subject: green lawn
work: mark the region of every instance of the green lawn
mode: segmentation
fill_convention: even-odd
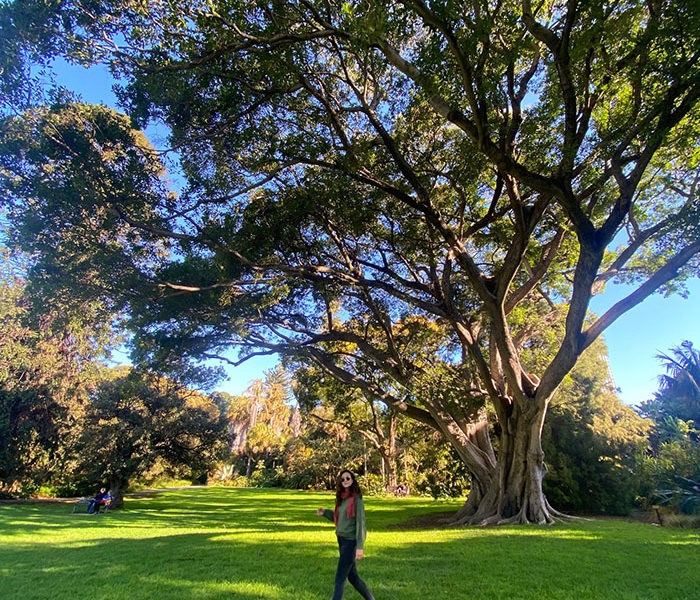
[[[317,506],[331,507],[332,495],[290,491],[224,488],[194,488],[127,499],[126,509],[97,516],[72,515],[70,504],[0,505],[0,596],[3,600],[150,599],[267,599],[326,600],[330,597],[337,553],[331,524],[313,514]],[[700,599],[700,536],[699,531],[670,529],[616,520],[596,520],[546,527],[527,527],[445,529],[414,525],[423,516],[455,509],[460,503],[415,498],[397,499],[366,498],[369,536],[360,570],[378,600],[472,599],[560,599],[565,600]],[[360,598],[350,586],[345,594],[347,599]]]

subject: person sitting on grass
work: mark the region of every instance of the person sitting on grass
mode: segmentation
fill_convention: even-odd
[[[397,486],[394,493],[398,497],[408,496],[409,492],[408,486],[402,483]]]

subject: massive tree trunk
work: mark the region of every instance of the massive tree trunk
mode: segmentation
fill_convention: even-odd
[[[124,495],[128,482],[120,478],[113,478],[115,477],[109,479],[109,491],[112,496],[112,500],[110,506],[111,509],[118,509],[123,507],[124,503]]]
[[[496,513],[491,520],[497,522],[525,523],[529,522],[544,523],[552,522],[556,514],[549,505],[542,490],[542,484],[546,471],[541,443],[541,435],[546,407],[539,407],[533,402],[525,405],[524,411],[522,405],[517,405],[500,435],[501,449],[499,456],[499,500]]]
[[[445,413],[433,413],[441,430],[467,466],[472,476],[472,484],[470,493],[464,505],[454,517],[453,524],[552,523],[559,513],[551,508],[542,490],[542,484],[546,471],[541,443],[541,434],[547,405],[537,405],[534,401],[524,410],[516,406],[506,421],[500,425],[498,458],[494,451],[489,434],[486,413],[482,410],[472,422],[461,423]]]

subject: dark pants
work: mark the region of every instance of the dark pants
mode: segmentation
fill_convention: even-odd
[[[87,508],[87,512],[90,514],[98,514],[100,511],[100,507],[104,505],[106,507],[105,501],[101,500],[91,499]]]
[[[355,552],[356,554],[356,540],[338,538],[339,552],[339,560],[335,580],[335,586],[333,600],[342,600],[345,586],[345,582],[347,579],[365,600],[375,600],[366,584],[360,577],[356,569]]]

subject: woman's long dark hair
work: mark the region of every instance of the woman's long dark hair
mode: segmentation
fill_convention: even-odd
[[[336,489],[336,506],[340,505],[342,501],[342,495],[345,489],[342,485],[341,478],[345,473],[349,473],[352,478],[352,485],[348,488],[351,495],[358,497],[363,497],[358,483],[355,474],[349,470],[345,469],[339,473],[337,480]]]

